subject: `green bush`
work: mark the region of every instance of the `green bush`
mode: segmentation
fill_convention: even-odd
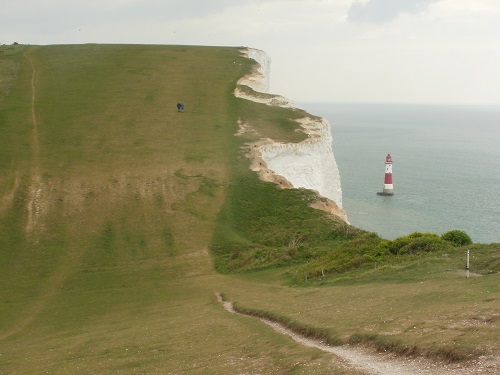
[[[413,254],[421,252],[433,252],[447,248],[449,244],[436,234],[428,232],[414,232],[405,236],[399,237],[392,241],[383,241],[379,246],[381,252],[389,250],[393,254]]]
[[[371,251],[372,255],[376,258],[383,258],[392,255],[391,248],[392,241],[388,240],[383,240]]]
[[[443,234],[441,237],[443,240],[451,243],[455,246],[462,246],[469,245],[473,243],[469,235],[465,232],[461,230],[452,230]]]
[[[381,241],[380,237],[376,233],[370,232],[358,234],[359,235],[350,241],[339,245],[325,253],[316,257],[298,269],[294,280],[299,281],[307,280],[308,278],[347,272],[347,271],[358,268],[367,263],[372,262],[375,256],[373,253]]]
[[[413,238],[410,242],[399,250],[398,254],[412,254],[424,252],[430,253],[448,248],[449,244],[445,241],[441,239],[438,235],[431,233],[425,233],[427,234],[417,237]]]
[[[400,250],[400,249],[409,244],[412,239],[412,234],[411,233],[410,235],[399,237],[390,242],[386,245],[388,250],[393,254],[398,254]],[[415,232],[414,234],[419,234],[419,232]]]

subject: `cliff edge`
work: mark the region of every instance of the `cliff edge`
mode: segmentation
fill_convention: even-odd
[[[342,207],[342,195],[340,174],[333,152],[331,127],[326,119],[310,115],[297,121],[308,138],[298,143],[281,143],[267,138],[248,145],[249,149],[248,156],[251,160],[251,169],[258,173],[262,180],[274,182],[283,188],[303,188],[315,191],[318,195],[318,201],[311,206],[329,212],[347,222],[346,214]],[[270,81],[270,57],[263,51],[249,48],[241,51],[247,58],[252,59],[256,62],[252,73],[243,77],[239,80],[234,94],[238,97],[269,105],[290,108],[296,108],[290,100],[281,96],[269,95]],[[240,121],[240,133],[245,132],[251,128],[251,124],[245,124]],[[252,95],[248,90],[244,90],[243,86],[247,86],[256,92],[266,95]]]

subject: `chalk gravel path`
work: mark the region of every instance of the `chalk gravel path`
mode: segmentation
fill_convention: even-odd
[[[276,331],[282,334],[287,335],[297,342],[305,346],[312,347],[331,353],[340,358],[340,361],[345,367],[369,374],[398,375],[410,374],[415,375],[454,375],[477,374],[500,374],[500,367],[498,358],[491,358],[481,357],[467,364],[446,364],[435,362],[425,358],[409,358],[397,356],[393,354],[378,353],[372,350],[358,346],[329,346],[317,340],[313,340],[298,334],[278,323],[262,318],[256,318],[270,326]],[[225,310],[231,313],[241,314],[234,310],[232,302],[224,301],[219,293],[216,293],[217,300],[222,304]]]

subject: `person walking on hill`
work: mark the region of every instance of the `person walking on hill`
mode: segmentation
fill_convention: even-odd
[[[178,112],[180,112],[180,111],[183,106],[183,104],[179,102],[178,101],[177,106]]]

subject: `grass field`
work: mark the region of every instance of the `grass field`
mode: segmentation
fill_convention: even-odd
[[[0,46],[0,373],[229,373],[347,373],[328,354],[299,345],[256,320],[225,312],[214,298],[217,291],[243,306],[271,312],[317,327],[329,329],[345,342],[354,337],[389,336],[404,344],[436,349],[440,348],[499,355],[499,245],[473,245],[478,275],[466,280],[463,270],[464,248],[426,256],[416,256],[381,264],[375,274],[368,265],[344,273],[298,281],[294,276],[301,265],[353,239],[340,234],[345,226],[308,207],[311,194],[298,190],[280,190],[255,178],[241,147],[253,137],[236,137],[238,118],[252,124],[262,136],[295,142],[302,138],[293,119],[303,116],[302,111],[268,107],[233,97],[236,81],[251,70],[252,62],[242,57],[237,48],[90,44],[69,46]],[[302,246],[297,250],[290,246],[298,233]],[[185,113],[177,113],[176,102],[185,102]]]

